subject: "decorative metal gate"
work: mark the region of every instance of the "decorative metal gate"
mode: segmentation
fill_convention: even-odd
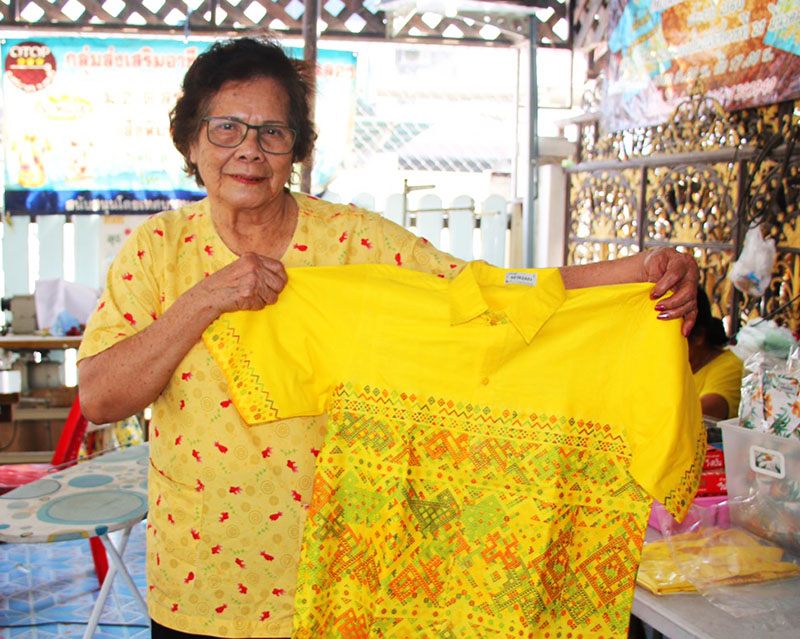
[[[800,100],[727,114],[713,99],[697,94],[679,106],[671,122],[664,125],[600,135],[597,117],[591,115],[572,121],[579,129],[578,162],[568,169],[570,175],[566,225],[565,262],[580,263],[628,255],[653,246],[672,246],[693,253],[701,268],[703,282],[717,314],[727,319],[734,331],[746,320],[773,314],[778,323],[800,331],[800,164]],[[746,229],[757,224],[776,242],[777,256],[770,283],[763,298],[753,299],[735,289],[726,277],[741,251]]]

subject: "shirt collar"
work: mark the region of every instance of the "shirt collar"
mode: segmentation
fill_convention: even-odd
[[[565,300],[565,291],[563,282],[558,269],[524,269],[510,270],[497,268],[484,262],[470,262],[449,285],[449,298],[451,326],[467,322],[490,310],[499,310],[505,313],[528,344],[543,325]],[[531,279],[535,278],[535,285],[516,284],[517,293],[512,303],[502,309],[491,309],[483,294],[483,288],[493,286],[506,286],[507,275],[515,273],[526,275]]]

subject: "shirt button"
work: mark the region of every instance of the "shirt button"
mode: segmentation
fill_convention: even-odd
[[[484,377],[481,381],[480,383],[485,386],[489,384],[489,379],[488,377]]]

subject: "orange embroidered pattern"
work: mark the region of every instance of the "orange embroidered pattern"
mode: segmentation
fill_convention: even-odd
[[[496,407],[462,405],[434,397],[414,397],[399,391],[339,385],[329,408],[329,434],[318,464],[305,535],[296,602],[297,637],[397,637],[447,635],[506,638],[551,636],[620,637],[626,633],[637,564],[652,500],[627,473],[630,454],[616,427],[547,415],[523,415]]]

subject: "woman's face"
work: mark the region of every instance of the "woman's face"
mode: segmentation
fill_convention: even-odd
[[[237,147],[227,148],[214,145],[208,140],[206,123],[203,123],[197,138],[190,147],[190,159],[197,167],[213,205],[234,212],[249,210],[262,210],[269,205],[282,203],[283,188],[291,175],[293,153],[279,155],[266,153],[259,147],[255,130],[249,130],[243,142]],[[252,125],[273,124],[288,126],[288,96],[280,83],[274,79],[261,77],[256,79],[226,82],[211,100],[206,117],[232,117]]]

